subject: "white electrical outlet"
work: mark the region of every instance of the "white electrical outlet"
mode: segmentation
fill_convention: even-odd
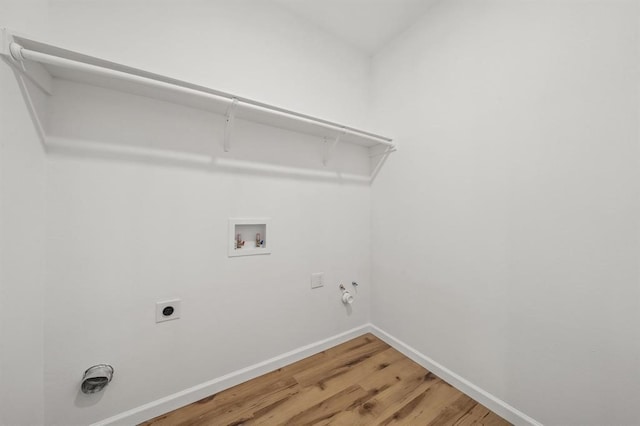
[[[324,273],[320,272],[321,273],[312,273],[311,276],[311,287],[312,289],[322,287],[324,286]]]
[[[178,319],[180,318],[181,310],[181,299],[174,299],[156,303],[156,323]]]

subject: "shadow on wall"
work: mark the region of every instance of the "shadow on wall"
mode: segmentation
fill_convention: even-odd
[[[102,399],[105,392],[108,392],[108,389],[103,390],[103,391],[91,394],[87,394],[83,393],[79,388],[74,400],[74,405],[79,408],[84,408],[94,406],[98,404]]]

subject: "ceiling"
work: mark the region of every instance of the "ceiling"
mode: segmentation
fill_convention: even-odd
[[[386,43],[407,29],[421,17],[436,0],[273,0],[298,15],[314,23],[319,27],[367,53],[372,54]]]

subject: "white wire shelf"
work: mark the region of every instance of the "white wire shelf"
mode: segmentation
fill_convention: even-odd
[[[387,156],[397,148],[391,138],[246,98],[206,87],[65,49],[11,33],[3,28],[1,36],[0,53],[5,61],[47,95],[52,95],[52,79],[59,79],[91,85],[206,110],[226,117],[223,143],[225,152],[231,150],[234,121],[240,119],[317,137],[326,144],[322,161],[325,165],[329,162],[337,144],[346,143],[371,148],[372,157],[383,157],[379,162],[383,163]]]

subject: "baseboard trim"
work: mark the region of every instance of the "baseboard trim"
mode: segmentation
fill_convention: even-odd
[[[275,357],[192,387],[176,393],[95,423],[91,426],[109,426],[138,424],[145,421],[194,402],[211,395],[285,366],[372,331],[369,323],[347,331],[296,349]]]
[[[506,420],[516,425],[542,426],[542,424],[476,385],[462,377],[425,355],[379,328],[372,324],[368,324],[370,332],[394,348],[456,388],[502,417]]]

